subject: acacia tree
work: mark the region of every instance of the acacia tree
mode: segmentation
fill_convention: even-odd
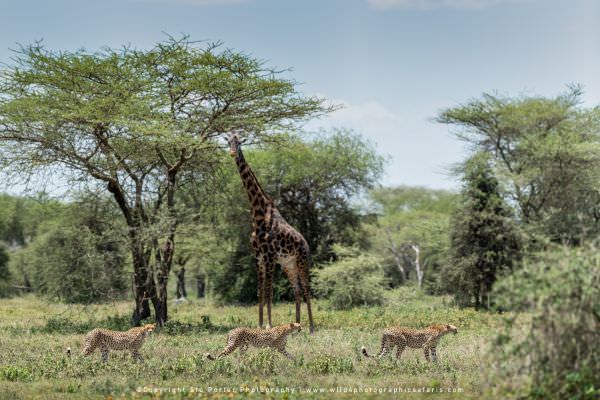
[[[72,185],[94,184],[109,192],[120,209],[128,230],[128,242],[133,264],[133,285],[136,303],[133,315],[134,325],[150,315],[149,300],[153,305],[157,324],[167,321],[167,282],[173,258],[177,225],[176,193],[182,185],[186,171],[209,171],[218,154],[218,139],[225,131],[244,130],[253,140],[260,140],[297,121],[327,110],[320,99],[301,96],[296,90],[294,81],[280,78],[275,70],[265,67],[263,63],[242,53],[221,49],[220,44],[202,45],[184,39],[170,39],[149,50],[121,49],[105,49],[99,52],[77,51],[50,51],[38,43],[17,49],[13,64],[2,71],[0,77],[0,156],[4,170],[14,178],[29,177],[43,171],[58,174]]]
[[[516,206],[519,219],[554,241],[577,246],[586,237],[595,238],[600,230],[600,190],[597,184],[600,171],[600,109],[581,107],[581,87],[572,86],[564,93],[552,98],[537,96],[524,96],[510,97],[488,94],[458,106],[442,111],[438,117],[439,122],[456,126],[456,136],[472,145],[475,150],[487,152],[493,156],[491,166],[499,180],[506,184],[504,188],[510,203]]]

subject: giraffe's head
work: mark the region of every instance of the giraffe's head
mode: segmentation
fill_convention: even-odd
[[[230,148],[230,154],[232,157],[236,157],[239,151],[241,143],[241,140],[239,134],[240,133],[234,132],[230,134],[229,134],[227,138]]]

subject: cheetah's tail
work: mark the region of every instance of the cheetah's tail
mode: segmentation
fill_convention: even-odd
[[[216,360],[216,358],[215,358],[209,353],[205,353],[205,357],[209,360]]]
[[[71,348],[69,347],[67,347],[65,351],[65,353],[67,357],[71,357]]]
[[[365,347],[363,346],[362,345],[361,350],[362,354],[366,357],[371,357],[373,356],[369,355]]]

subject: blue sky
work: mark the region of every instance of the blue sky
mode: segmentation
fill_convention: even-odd
[[[380,153],[391,156],[383,182],[387,185],[403,184],[455,189],[460,185],[446,174],[447,167],[465,158],[465,147],[449,134],[448,128],[430,121],[439,110],[461,103],[482,93],[496,91],[509,95],[525,93],[551,96],[563,91],[567,83],[581,83],[585,90],[585,103],[589,106],[600,104],[600,0],[590,0],[221,0],[0,0],[0,61],[7,62],[16,43],[26,44],[42,38],[48,48],[72,50],[83,47],[92,51],[103,46],[118,47],[126,43],[143,49],[165,38],[165,32],[175,36],[188,33],[193,40],[223,41],[226,46],[266,60],[269,66],[294,68],[290,76],[302,83],[300,90],[307,94],[317,94],[345,107],[330,116],[308,124],[307,129],[342,127],[353,128],[375,142]]]

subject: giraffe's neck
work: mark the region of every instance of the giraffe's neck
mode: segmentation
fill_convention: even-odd
[[[273,202],[268,195],[264,192],[253,171],[247,163],[241,150],[241,148],[237,148],[236,163],[243,184],[251,206],[254,221],[257,222],[269,217],[267,214],[271,212],[273,208]]]

